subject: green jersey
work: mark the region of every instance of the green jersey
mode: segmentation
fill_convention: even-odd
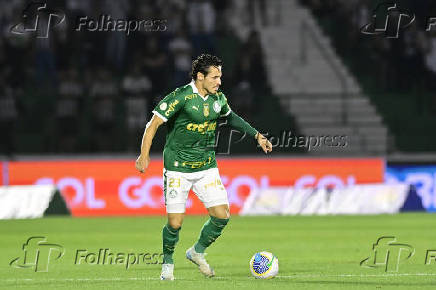
[[[214,148],[215,142],[215,131],[217,124],[217,118],[230,115],[231,111],[226,98],[222,92],[202,97],[195,86],[194,81],[175,90],[160,101],[152,112],[167,123],[168,132],[166,138],[166,142],[163,153],[164,157],[164,166],[167,170],[183,172],[194,172],[217,167]]]

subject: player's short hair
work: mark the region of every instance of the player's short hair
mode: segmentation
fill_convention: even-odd
[[[200,72],[204,74],[205,76],[207,75],[209,71],[208,70],[210,66],[216,66],[214,67],[222,66],[222,60],[216,56],[215,56],[208,54],[202,54],[196,58],[192,63],[191,77],[195,80],[197,79],[197,73]]]

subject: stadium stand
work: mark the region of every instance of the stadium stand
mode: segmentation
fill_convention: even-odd
[[[372,0],[362,1],[344,1],[340,0],[324,1],[313,0],[309,1],[298,1],[303,5],[309,8],[314,16],[318,25],[329,38],[336,52],[359,82],[365,95],[369,97],[371,102],[382,117],[384,122],[388,129],[388,152],[432,152],[436,146],[436,138],[428,132],[434,131],[434,125],[436,121],[435,111],[434,82],[435,76],[434,67],[436,46],[433,45],[435,37],[434,32],[426,32],[425,27],[428,17],[436,14],[436,4],[431,1],[395,1],[399,7],[416,15],[415,22],[397,39],[388,39],[384,37],[374,37],[360,33],[360,29],[371,20],[372,13],[381,2]]]
[[[296,134],[311,135],[331,134],[348,136],[349,145],[338,153],[381,155],[385,153],[410,150],[429,151],[436,147],[436,136],[428,136],[435,121],[436,102],[431,90],[434,83],[434,35],[412,30],[408,37],[395,42],[380,39],[371,41],[355,31],[367,20],[376,1],[317,1],[277,0],[265,5],[264,1],[188,1],[182,0],[160,1],[120,1],[108,0],[90,3],[76,0],[48,1],[49,5],[60,8],[72,20],[84,14],[95,17],[102,13],[133,19],[148,17],[172,21],[167,30],[159,33],[139,32],[126,37],[118,33],[74,33],[73,21],[53,30],[50,41],[9,33],[9,28],[19,20],[25,2],[18,0],[8,3],[0,13],[0,101],[0,125],[7,140],[0,144],[2,154],[9,156],[22,153],[61,153],[134,152],[141,134],[141,123],[148,119],[157,100],[175,86],[189,82],[189,61],[199,52],[214,52],[222,56],[225,64],[223,89],[231,99],[232,108],[262,130],[286,126]],[[414,3],[411,8],[420,16],[434,8]],[[205,22],[194,21],[188,15],[200,11],[206,15]],[[311,154],[338,154],[326,148]],[[163,143],[164,131],[157,136],[156,144]],[[241,147],[235,146],[236,153],[249,153]],[[291,149],[282,153],[304,152]],[[95,106],[105,108],[97,113]]]
[[[296,1],[280,1],[281,16],[288,21],[261,30],[262,42],[265,48],[265,52],[271,85],[274,93],[280,97],[281,103],[295,119],[301,133],[305,135],[348,135],[348,146],[340,152],[353,154],[360,153],[377,155],[387,153],[389,144],[389,132],[383,121],[382,117],[366,95],[362,91],[354,76],[347,68],[335,51],[328,37],[324,34],[309,10],[303,7]],[[330,148],[326,147],[311,152],[315,154],[338,154]],[[269,6],[272,11],[274,7]]]

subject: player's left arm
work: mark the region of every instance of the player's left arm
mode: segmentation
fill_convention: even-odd
[[[272,151],[272,145],[268,139],[261,134],[247,122],[242,118],[231,110],[224,95],[222,101],[223,105],[221,111],[221,117],[225,117],[227,120],[229,125],[238,130],[247,134],[253,138],[255,138],[258,143],[266,154]]]

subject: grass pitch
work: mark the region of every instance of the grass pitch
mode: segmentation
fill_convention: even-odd
[[[127,268],[120,259],[118,264],[95,264],[92,255],[88,257],[88,263],[81,258],[80,264],[75,264],[77,250],[81,250],[79,257],[91,253],[98,254],[99,249],[108,249],[112,254],[161,253],[161,229],[165,221],[164,217],[104,218],[71,218],[59,217],[29,220],[14,220],[0,221],[0,288],[9,289],[172,289],[365,289],[436,289],[436,216],[429,214],[399,214],[372,216],[233,217],[220,238],[208,250],[207,260],[215,269],[217,277],[211,279],[203,278],[194,265],[184,258],[184,251],[195,242],[206,217],[186,217],[175,253],[175,281],[159,281],[160,265],[141,262]],[[402,253],[398,271],[386,272],[384,267],[368,268],[360,266],[360,262],[373,254],[372,246],[381,236],[395,236],[398,243],[407,244],[415,250],[414,255],[406,260]],[[10,266],[11,261],[24,255],[22,246],[31,236],[44,236],[48,243],[62,245],[65,254],[57,260],[55,251],[50,258],[47,272],[35,272],[35,268],[28,262],[28,268],[18,268]],[[270,251],[278,257],[280,269],[278,277],[270,280],[257,280],[251,276],[248,265],[251,255],[260,250]],[[41,250],[40,258],[45,255]]]

